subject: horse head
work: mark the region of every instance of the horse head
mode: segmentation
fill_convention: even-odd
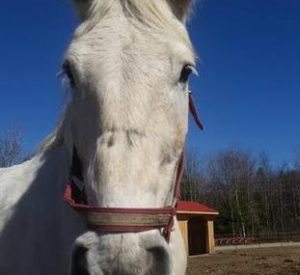
[[[183,151],[188,124],[189,97],[188,80],[191,73],[195,72],[195,55],[185,27],[185,23],[191,4],[189,0],[74,0],[80,19],[80,24],[76,31],[64,58],[62,69],[71,91],[71,99],[67,106],[62,125],[61,131],[73,161],[72,167],[77,166],[74,173],[79,178],[86,205],[106,209],[161,209],[174,203],[174,191],[180,157]],[[185,255],[183,242],[176,223],[176,218],[172,216],[175,220],[174,230],[169,243],[159,229],[119,232],[112,230],[88,231],[76,240],[73,250],[72,274],[183,274],[185,269]],[[121,214],[118,219],[123,219]]]

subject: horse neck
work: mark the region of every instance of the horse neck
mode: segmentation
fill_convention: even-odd
[[[69,176],[69,167],[68,152],[64,146],[60,146],[49,150],[40,152],[30,160],[16,167],[11,167],[14,175],[11,180],[7,180],[7,184],[13,185],[14,194],[12,202],[15,206],[14,216],[30,217],[38,222],[41,209],[48,215],[54,216],[59,214],[54,210],[63,207],[63,192]]]
[[[37,172],[37,177],[41,176],[41,181],[43,181],[45,185],[52,187],[56,189],[63,190],[69,178],[70,156],[66,146],[62,145],[44,152],[41,152],[39,158],[41,159],[42,163]]]
[[[15,266],[16,274],[67,274],[66,267],[68,267],[69,256],[69,252],[76,237],[82,233],[84,229],[84,225],[79,216],[70,209],[63,200],[64,189],[69,176],[69,159],[68,152],[64,146],[60,146],[50,150],[39,153],[34,158],[13,169],[16,176],[11,183],[15,189],[23,190],[13,197],[16,197],[13,205],[8,205],[2,214],[3,215],[9,214],[9,219],[7,219],[2,229],[0,228],[0,247],[6,253],[0,253],[0,269],[2,264],[7,262],[9,267]],[[22,231],[20,235],[20,227]]]

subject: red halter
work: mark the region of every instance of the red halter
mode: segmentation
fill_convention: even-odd
[[[82,203],[76,203],[73,197],[73,192],[71,184],[67,184],[64,195],[64,201],[68,203],[73,209],[83,215],[87,222],[88,227],[93,230],[105,233],[116,233],[137,232],[141,232],[156,229],[163,229],[162,233],[167,242],[169,242],[171,233],[174,223],[174,216],[176,215],[177,205],[180,195],[180,181],[183,173],[184,163],[184,151],[183,151],[178,161],[174,192],[174,196],[173,205],[166,206],[161,208],[122,208],[100,207],[95,207]],[[204,129],[195,106],[191,93],[189,93],[189,108],[197,125],[200,129]]]

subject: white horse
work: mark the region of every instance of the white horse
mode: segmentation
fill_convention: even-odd
[[[155,229],[142,232],[120,233],[111,232],[103,233],[87,229],[86,220],[63,201],[64,190],[71,177],[70,170],[73,165],[75,153],[82,166],[82,179],[88,204],[103,207],[138,208],[159,208],[173,204],[174,184],[179,159],[183,149],[187,130],[188,108],[188,77],[195,67],[195,55],[185,27],[185,22],[191,4],[189,0],[74,0],[81,22],[65,56],[63,71],[71,87],[71,96],[58,127],[43,144],[39,153],[30,160],[22,164],[0,170],[0,275],[48,275],[151,274],[185,274],[187,256],[176,218],[169,244],[159,230]]]

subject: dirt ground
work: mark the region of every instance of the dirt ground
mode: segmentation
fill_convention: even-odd
[[[260,248],[243,250],[227,251],[220,251],[213,255],[198,256],[189,258],[187,275],[218,274],[241,274],[254,275],[258,274],[263,275],[277,275],[300,274],[300,247],[277,247],[275,248]]]

